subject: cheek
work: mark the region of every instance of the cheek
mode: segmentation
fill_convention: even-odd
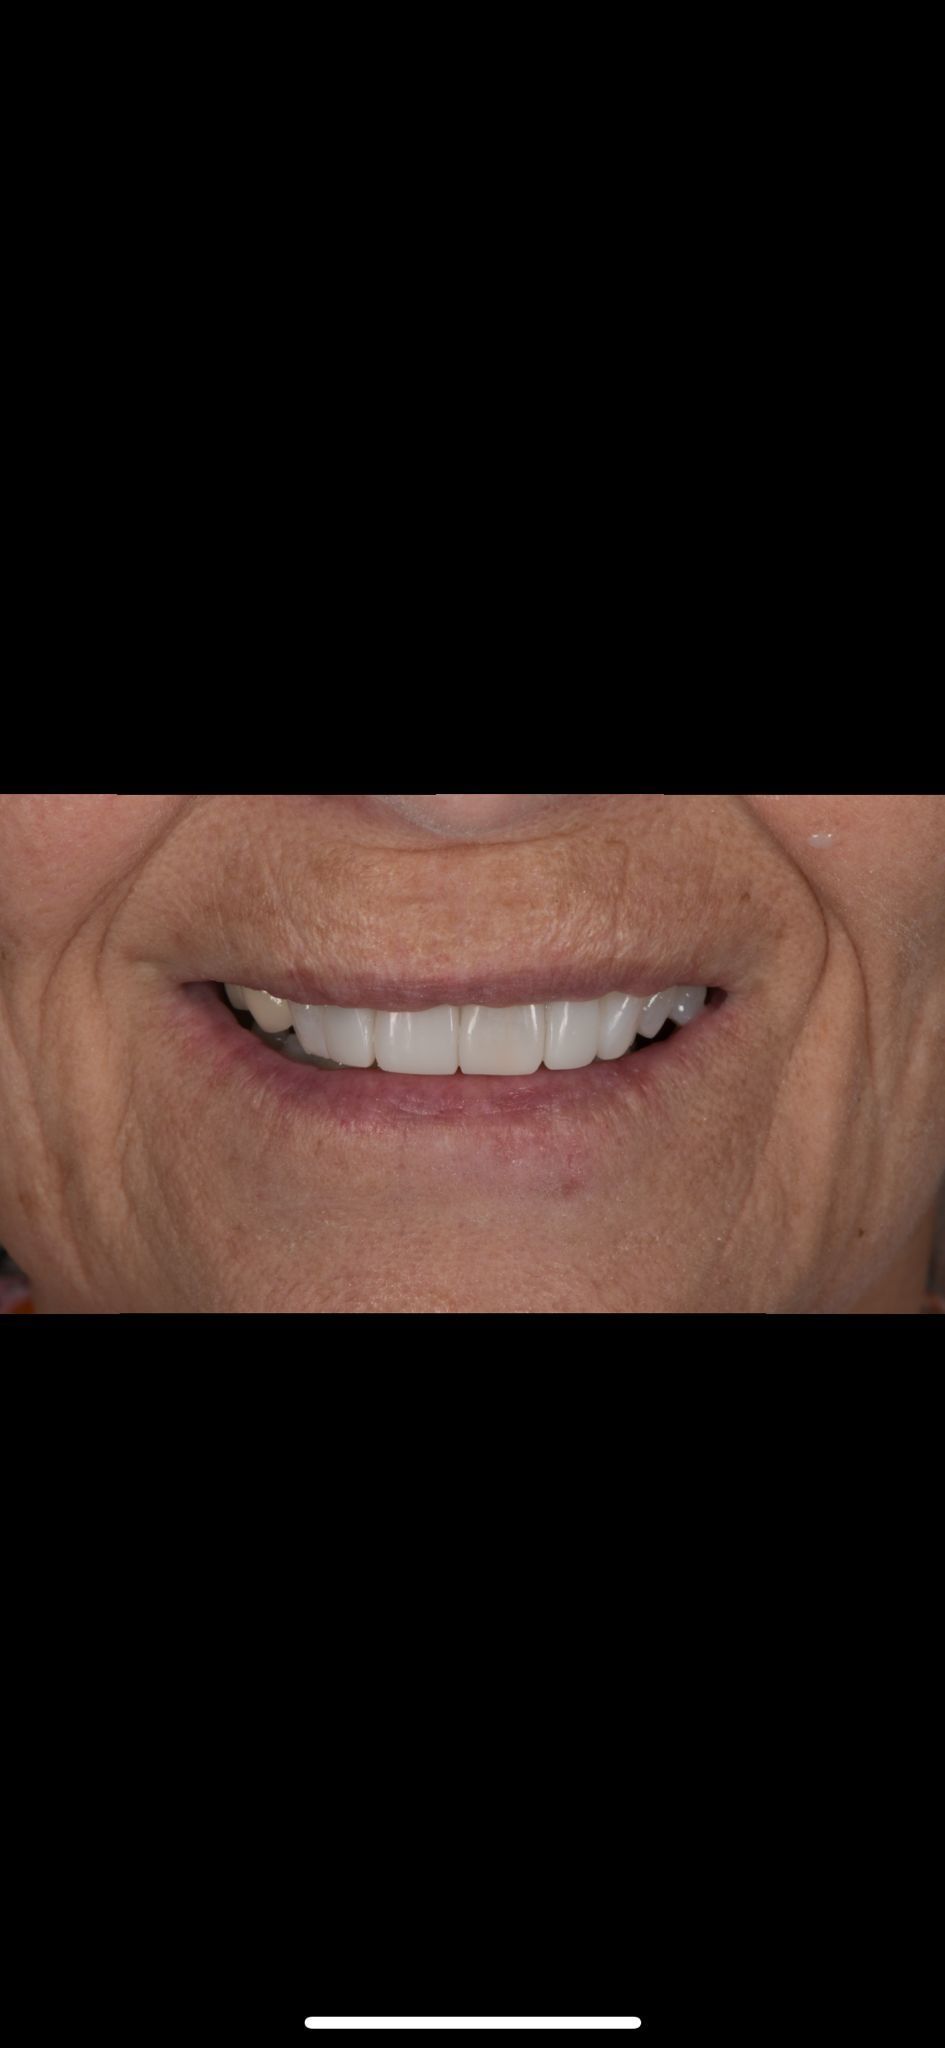
[[[74,929],[102,892],[117,884],[154,842],[168,820],[190,799],[180,797],[103,795],[8,795],[0,798],[0,929],[7,943],[35,950]]]
[[[818,901],[840,921],[857,943],[881,954],[900,955],[908,967],[945,946],[945,796],[865,796],[843,795],[745,797],[744,801],[806,880]]]

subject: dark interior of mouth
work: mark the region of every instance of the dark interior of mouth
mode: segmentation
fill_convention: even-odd
[[[234,1016],[239,1024],[246,1030],[251,1030],[253,1022],[252,1016],[248,1011],[236,1010],[230,1001],[224,985],[220,984],[218,988],[219,995],[224,1004]]]
[[[669,1018],[651,1040],[638,1034],[625,1057],[630,1057],[639,1050],[663,1042],[682,1027]],[[225,987],[221,984],[218,989],[221,999],[243,1028],[252,1031],[253,1021],[250,1012],[234,1010],[226,994]],[[725,992],[720,989],[708,988],[706,1006],[717,1007],[725,998]],[[285,1034],[273,1034],[272,1039],[273,1050],[279,1052]]]

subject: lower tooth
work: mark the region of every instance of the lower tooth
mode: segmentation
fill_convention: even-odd
[[[254,1021],[251,1027],[252,1033],[270,1048],[297,1062],[335,1070],[339,1069],[342,1063],[315,1055],[308,1055],[302,1047],[294,1031],[275,1034],[265,1032]]]
[[[297,1062],[329,1069],[337,1068],[342,1064],[324,1056],[306,1053],[294,1032],[289,1034],[281,1048],[283,1055]]]

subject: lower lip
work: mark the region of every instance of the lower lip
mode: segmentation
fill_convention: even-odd
[[[532,1140],[540,1146],[572,1141],[581,1130],[595,1127],[599,1116],[639,1109],[657,1118],[670,1113],[679,1089],[711,1075],[714,1061],[728,1067],[740,1051],[744,1002],[718,991],[698,1017],[668,1038],[611,1062],[600,1061],[576,1070],[554,1071],[543,1067],[527,1076],[408,1076],[373,1069],[323,1069],[284,1057],[239,1023],[215,984],[202,983],[175,990],[177,1021],[186,1058],[206,1062],[212,1091],[231,1090],[244,1114],[270,1108],[277,1124],[310,1137],[313,1129],[340,1131],[355,1139],[446,1128],[461,1139],[464,1130],[476,1146],[491,1143],[502,1153]],[[728,1085],[724,1072],[716,1086]]]

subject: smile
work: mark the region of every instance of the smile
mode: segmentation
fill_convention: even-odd
[[[495,1008],[481,1004],[437,1006],[415,1011],[300,1004],[264,991],[224,984],[226,1002],[254,1034],[287,1059],[328,1069],[374,1069],[405,1076],[529,1076],[543,1066],[550,1072],[576,1071],[597,1062],[617,1061],[654,1040],[690,1025],[703,1009],[711,992],[703,986],[674,986],[648,997],[614,992],[594,1001],[570,1000]]]
[[[685,1118],[695,1089],[704,1115],[706,1081],[726,1097],[732,1087],[732,1061],[740,1060],[746,1005],[723,990],[714,988],[688,1024],[676,1024],[667,1013],[657,1027],[656,1005],[643,1022],[656,1034],[649,1039],[637,1029],[627,1051],[577,1067],[556,1069],[533,1063],[530,1071],[438,1074],[385,1070],[376,1062],[359,1070],[321,1055],[306,1055],[294,1032],[262,1032],[249,1011],[237,1015],[221,985],[201,981],[168,992],[184,1074],[203,1073],[202,1102],[231,1105],[236,1128],[255,1133],[263,1146],[320,1142],[334,1133],[349,1143],[354,1139],[396,1142],[407,1134],[451,1130],[464,1148],[465,1169],[479,1178],[511,1159],[558,1157],[563,1149],[574,1162],[585,1152],[589,1168],[608,1134],[622,1145],[648,1144],[644,1129]]]

